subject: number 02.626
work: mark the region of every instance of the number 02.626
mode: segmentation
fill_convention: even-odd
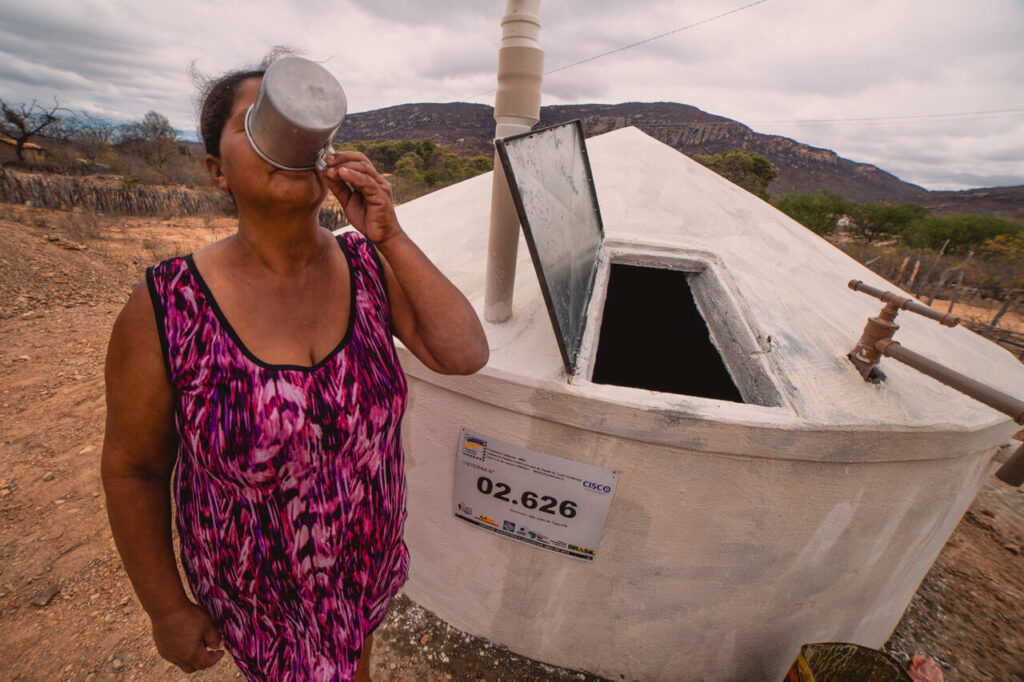
[[[554,515],[557,513],[566,518],[574,518],[577,513],[577,505],[574,501],[568,500],[560,501],[553,497],[544,495],[538,497],[537,493],[530,491],[525,491],[519,496],[518,501],[524,508]],[[477,482],[477,490],[484,495],[492,495],[497,499],[507,502],[516,502],[509,497],[512,488],[503,482],[492,482],[487,476],[480,476]]]

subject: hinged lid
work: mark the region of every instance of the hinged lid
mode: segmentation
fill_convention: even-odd
[[[581,342],[586,322],[586,314],[593,291],[604,232],[581,122],[573,121],[497,140],[496,145],[517,210],[558,342],[566,372],[571,375],[576,373]]]

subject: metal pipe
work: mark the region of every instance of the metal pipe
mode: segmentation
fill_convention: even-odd
[[[946,385],[967,395],[1011,417],[1016,423],[1024,425],[1024,402],[983,383],[961,374],[933,360],[908,349],[890,339],[876,342],[876,349],[883,355],[899,361]]]
[[[499,49],[498,86],[494,110],[496,125],[495,138],[501,138],[529,131],[540,119],[541,86],[543,70],[543,52],[537,39],[540,28],[540,0],[508,0],[502,22],[502,41]],[[484,310],[486,320],[495,323],[506,322],[511,316],[519,232],[519,220],[500,161],[495,153],[491,200],[491,209]]]
[[[847,284],[850,289],[868,294],[886,303],[894,303],[901,309],[908,310],[937,321],[942,325],[953,327],[960,323],[960,317],[935,310],[910,298],[876,288],[866,284],[859,280],[852,280]]]
[[[995,473],[996,477],[1007,484],[1020,487],[1024,482],[1024,445],[1020,445],[1014,453],[1010,455],[1000,468]]]

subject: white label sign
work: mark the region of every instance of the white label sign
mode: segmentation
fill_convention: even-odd
[[[490,531],[544,548],[588,560],[594,560],[617,482],[618,472],[592,465],[538,452],[462,429],[458,446],[454,487],[454,512],[456,517]]]

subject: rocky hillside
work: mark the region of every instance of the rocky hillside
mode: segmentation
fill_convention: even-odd
[[[770,192],[777,195],[795,191],[815,192],[823,186],[856,200],[879,199],[914,200],[927,193],[924,189],[906,182],[874,166],[844,159],[830,150],[812,147],[784,137],[759,134],[742,124],[683,104],[660,102],[607,105],[594,104],[549,106],[542,109],[540,126],[581,118],[588,137],[632,125],[689,155],[742,149],[762,154],[772,162],[780,173]],[[417,139],[428,137],[464,153],[490,154],[494,125],[491,106],[451,102],[447,104],[410,104],[350,115],[338,138],[347,140],[386,139]]]
[[[1024,223],[1024,187],[971,190],[960,192],[930,192],[916,185],[906,182],[876,166],[846,159],[829,150],[810,146],[785,137],[757,133],[744,124],[678,102],[561,105],[544,107],[541,114],[541,126],[581,118],[587,135],[595,135],[631,125],[689,155],[713,153],[739,149],[760,153],[770,160],[780,175],[768,190],[775,196],[797,191],[812,193],[825,187],[856,201],[874,200],[911,201],[924,204],[937,212],[986,212]],[[403,105],[349,115],[338,140],[397,139],[431,138],[462,153],[490,155],[494,124],[490,105],[464,103],[424,103]]]
[[[984,188],[956,191],[930,191],[918,202],[937,213],[973,212],[990,214],[1008,220],[1024,223],[1024,185],[1015,186]]]

